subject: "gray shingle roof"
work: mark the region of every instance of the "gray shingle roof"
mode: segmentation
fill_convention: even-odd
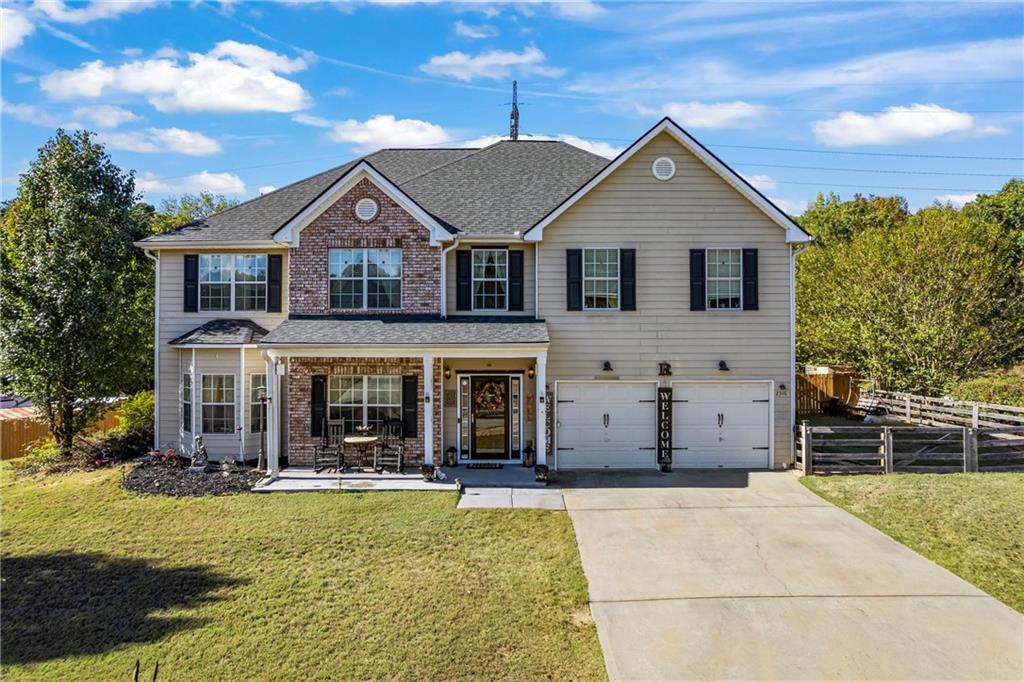
[[[529,318],[521,320],[506,318],[480,318],[474,317],[425,320],[419,317],[410,318],[392,316],[378,319],[351,318],[291,319],[285,321],[262,340],[263,345],[404,345],[487,344],[548,343],[547,324]]]
[[[184,242],[270,240],[275,232],[325,191],[361,160],[365,159],[425,210],[454,230],[471,233],[507,234],[528,229],[606,165],[608,160],[562,142],[546,141],[503,141],[481,149],[386,149],[320,173],[196,222],[146,240],[154,244]]]
[[[268,334],[267,330],[254,322],[246,319],[214,319],[188,332],[169,342],[172,345],[198,344],[215,345],[229,345],[256,344]]]

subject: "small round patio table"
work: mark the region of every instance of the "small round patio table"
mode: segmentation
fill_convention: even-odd
[[[353,446],[360,456],[360,463],[364,460],[369,448],[379,441],[378,436],[348,436],[344,438],[344,444]]]

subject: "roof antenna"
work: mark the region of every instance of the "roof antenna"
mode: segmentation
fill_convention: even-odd
[[[513,80],[513,91],[510,122],[510,140],[514,141],[518,140],[519,132],[519,112],[517,102],[517,81]]]

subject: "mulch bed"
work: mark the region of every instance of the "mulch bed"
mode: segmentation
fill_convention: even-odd
[[[248,493],[263,474],[255,469],[238,466],[225,476],[217,464],[212,465],[210,472],[199,474],[190,474],[186,468],[161,465],[140,464],[122,478],[122,486],[126,489],[137,493],[186,497],[197,497]]]

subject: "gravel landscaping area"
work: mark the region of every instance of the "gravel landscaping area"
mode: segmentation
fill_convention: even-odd
[[[226,474],[215,464],[207,473],[189,473],[188,467],[178,467],[140,464],[123,477],[122,486],[127,490],[143,494],[166,495],[180,497],[197,497],[234,494],[251,492],[252,487],[263,476],[259,471],[245,467],[236,467]]]

